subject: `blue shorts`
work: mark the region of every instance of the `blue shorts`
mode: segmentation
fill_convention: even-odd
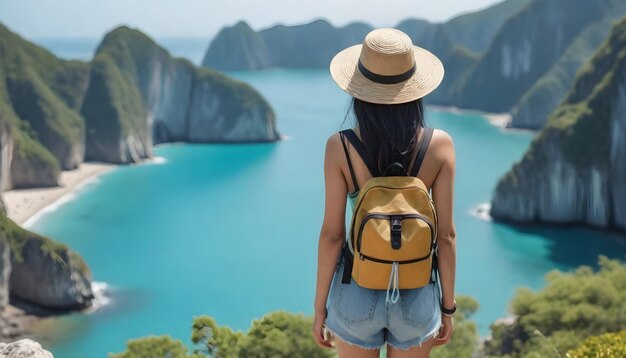
[[[326,327],[333,335],[350,344],[366,349],[379,349],[386,343],[397,349],[405,350],[421,344],[436,335],[441,325],[441,312],[439,307],[440,297],[439,287],[437,283],[431,283],[426,286],[415,289],[400,290],[400,297],[396,304],[386,303],[386,290],[374,290],[360,287],[352,279],[350,284],[341,284],[343,265],[340,260],[334,275],[327,304],[327,317],[325,323]]]

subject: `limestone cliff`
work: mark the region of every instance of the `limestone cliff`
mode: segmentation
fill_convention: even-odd
[[[521,98],[512,111],[511,127],[533,129],[540,129],[545,123],[549,115],[562,101],[571,87],[575,79],[576,72],[586,63],[605,40],[610,32],[613,22],[612,18],[590,24],[568,47],[559,59]]]
[[[75,169],[83,159],[84,145],[84,123],[78,112],[88,81],[88,65],[78,61],[65,61],[57,58],[49,52],[21,38],[0,24],[0,106],[6,117],[15,117],[11,122],[27,136],[42,144],[44,148],[38,150],[50,152],[63,169]],[[14,178],[14,186],[28,186],[46,183],[36,181],[31,184],[28,179],[36,179],[32,177]],[[31,146],[28,139],[22,141],[24,146]],[[30,163],[23,163],[22,168],[31,167]],[[17,162],[26,162],[28,161],[18,157]]]
[[[211,68],[215,68],[223,70],[232,70],[247,69],[254,70],[266,68],[271,66],[269,51],[262,37],[245,22],[241,21],[234,26],[224,28],[218,33],[205,56],[203,62],[203,66]]]
[[[184,59],[175,59],[148,37],[136,30],[121,27],[108,34],[101,43],[92,63],[60,60],[49,52],[23,39],[0,24],[0,190],[28,187],[57,186],[60,170],[76,168],[83,160],[92,160],[119,163],[135,162],[151,155],[153,142],[179,141],[200,142],[237,142],[272,141],[280,139],[272,109],[255,89],[211,70],[197,68]]]
[[[90,280],[90,272],[82,258],[63,245],[19,227],[4,215],[0,213],[0,251],[3,255],[0,259],[0,273],[5,276],[0,276],[0,298],[5,297],[8,290],[13,298],[48,309],[57,310],[79,309],[89,306],[93,297]],[[10,261],[2,260],[6,258],[6,248],[10,248]],[[1,280],[8,275],[9,280]]]
[[[134,162],[151,155],[153,142],[185,141],[190,142],[232,142],[273,141],[279,139],[273,110],[257,91],[247,85],[231,79],[213,70],[197,68],[185,59],[174,59],[151,39],[137,30],[122,26],[107,34],[98,48],[91,67],[91,80],[81,112],[86,121],[87,134],[86,147],[86,159],[119,163]]]
[[[467,77],[457,95],[449,99],[450,103],[461,107],[477,109],[493,112],[506,112],[511,110],[531,87],[554,66],[577,38],[582,35],[587,27],[597,22],[621,17],[626,11],[626,2],[615,0],[534,0],[504,23],[488,49]],[[586,60],[583,54],[582,61]]]
[[[256,32],[249,27],[245,22],[240,22],[233,26],[222,29],[211,43],[203,61],[203,66],[220,70],[253,70],[273,67],[296,68],[317,68],[327,66],[335,53],[347,46],[362,42],[365,35],[373,28],[369,25],[360,23],[353,23],[341,28],[336,28],[325,20],[317,20],[307,24],[292,26],[278,25]]]
[[[539,133],[522,159],[498,183],[492,201],[491,214],[494,218],[519,222],[579,223],[626,232],[626,17],[613,28],[609,38],[580,72],[567,98],[550,117],[547,124]]]
[[[295,68],[326,68],[335,54],[345,47],[361,43],[367,33],[373,29],[372,25],[361,23],[352,23],[342,27],[335,27],[325,20],[316,20],[308,24],[290,26],[278,25],[255,32],[244,22],[222,29],[211,43],[203,61],[203,66],[223,70],[254,70],[272,67]],[[532,0],[507,0],[488,8],[456,17],[444,23],[432,23],[419,19],[408,19],[398,23],[395,27],[407,33],[415,44],[427,48],[441,57],[445,65],[449,63],[450,67],[468,69],[468,59],[473,60],[476,55],[485,50],[503,23],[512,15],[528,4]],[[455,78],[458,71],[450,74]]]

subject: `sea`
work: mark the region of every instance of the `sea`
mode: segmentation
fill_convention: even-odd
[[[111,352],[122,352],[128,340],[153,335],[169,335],[190,345],[192,318],[209,314],[220,324],[246,332],[253,320],[278,310],[312,315],[316,276],[317,246],[324,208],[323,156],[327,137],[353,124],[348,112],[348,96],[336,87],[326,70],[271,69],[257,72],[231,72],[227,74],[251,85],[262,93],[275,110],[278,128],[285,139],[274,143],[252,144],[166,144],[155,147],[153,160],[134,165],[121,166],[87,183],[27,224],[29,229],[68,245],[85,259],[91,269],[97,298],[93,309],[43,321],[37,331],[39,341],[57,357],[104,357]],[[574,226],[512,226],[490,220],[485,211],[498,179],[522,156],[533,138],[533,132],[502,129],[491,124],[483,115],[474,112],[448,111],[426,107],[427,125],[446,130],[454,140],[457,159],[454,200],[454,216],[457,233],[457,261],[456,294],[474,297],[481,306],[473,316],[482,337],[488,336],[490,323],[509,315],[509,302],[520,286],[538,290],[545,284],[544,277],[550,270],[571,270],[581,265],[595,266],[599,255],[624,259],[625,247],[616,235]],[[33,39],[63,58],[90,59],[97,44],[97,39]],[[174,39],[163,42],[173,55],[186,57],[199,64],[207,44],[192,38],[184,45]]]

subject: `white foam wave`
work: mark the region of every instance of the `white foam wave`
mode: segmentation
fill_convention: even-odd
[[[160,165],[165,164],[168,162],[166,158],[164,157],[158,156],[156,156],[149,159],[144,160],[139,163],[141,165]]]
[[[479,204],[478,205],[469,210],[470,215],[474,216],[482,220],[488,221],[492,221],[492,218],[489,213],[491,207],[491,203],[487,202]]]
[[[105,282],[100,282],[94,281],[91,286],[94,297],[92,302],[92,306],[87,310],[88,313],[92,313],[104,306],[109,304],[111,301],[111,297],[109,296],[110,290],[109,285]]]

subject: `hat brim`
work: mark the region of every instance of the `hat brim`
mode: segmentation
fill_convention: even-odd
[[[415,59],[415,73],[408,79],[396,84],[380,84],[365,77],[357,68],[362,46],[362,43],[347,48],[338,53],[332,60],[330,64],[331,76],[341,89],[354,97],[368,102],[382,104],[395,104],[404,103],[421,98],[435,90],[443,80],[444,70],[442,62],[431,52],[418,46],[413,46]]]

